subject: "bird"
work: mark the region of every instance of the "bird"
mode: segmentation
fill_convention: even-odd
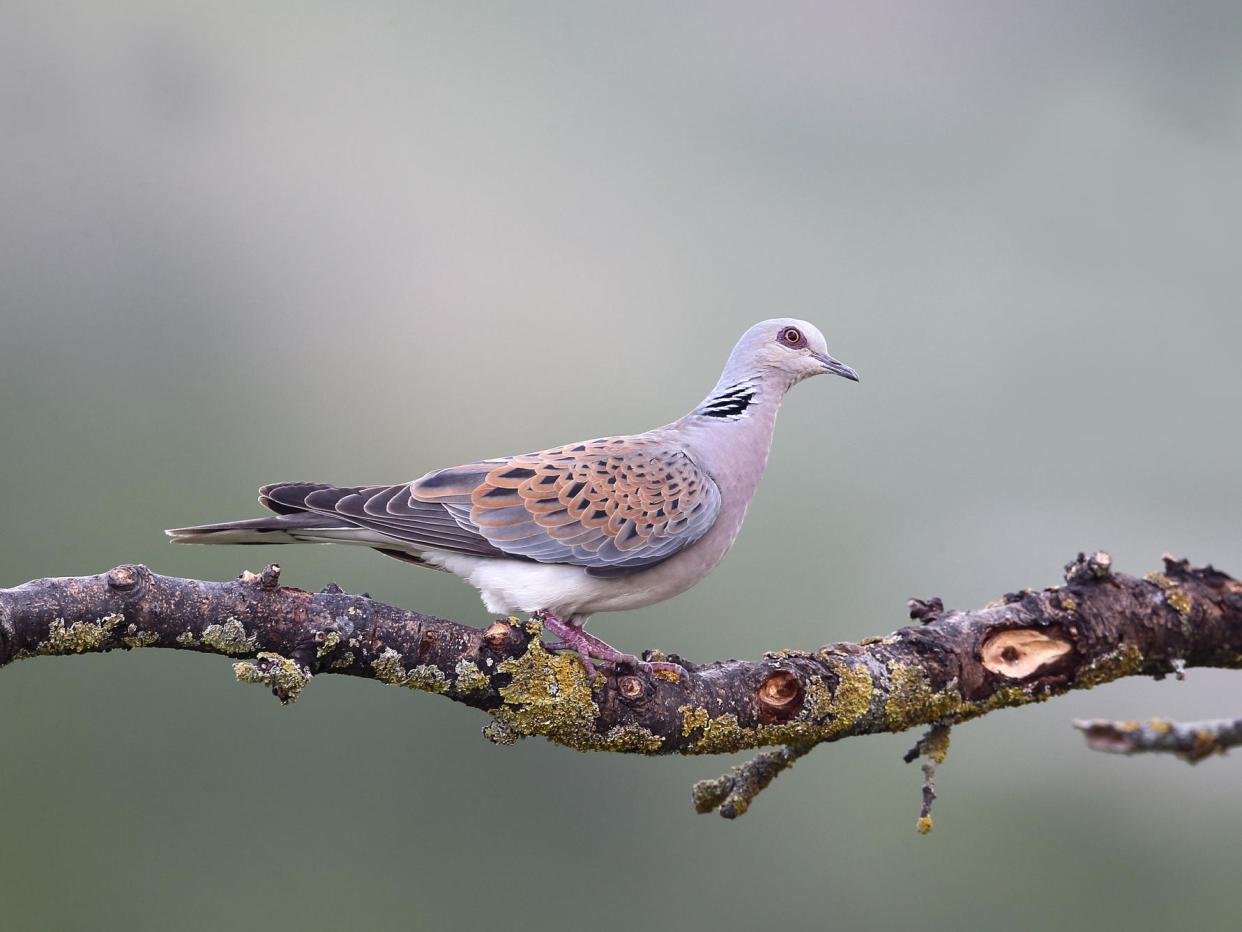
[[[606,437],[431,471],[414,481],[385,485],[343,486],[311,482],[281,482],[262,486],[258,499],[274,516],[166,530],[173,543],[218,544],[329,543],[363,545],[400,560],[454,574],[477,588],[489,613],[528,613],[558,640],[547,646],[576,653],[593,681],[597,662],[615,669],[630,665],[652,672],[685,673],[678,663],[640,661],[584,630],[589,618],[598,613],[637,609],[666,600],[695,586],[722,561],[737,537],[767,463],[779,408],[788,389],[810,377],[829,373],[859,382],[857,371],[828,354],[825,338],[813,324],[788,317],[757,322],[739,338],[712,390],[687,415],[645,433]]]

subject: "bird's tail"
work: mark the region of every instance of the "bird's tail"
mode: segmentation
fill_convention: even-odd
[[[215,544],[276,544],[299,543],[364,543],[355,539],[361,529],[351,523],[323,515],[304,512],[230,522],[165,530],[172,543]]]

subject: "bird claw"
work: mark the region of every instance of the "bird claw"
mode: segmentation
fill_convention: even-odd
[[[649,676],[657,676],[662,673],[672,673],[679,678],[686,675],[686,671],[678,664],[660,661],[646,661],[617,650],[602,640],[588,633],[579,625],[563,621],[546,611],[532,613],[532,617],[539,622],[558,639],[544,644],[545,648],[554,651],[572,650],[578,655],[592,683],[598,678],[595,660],[615,670],[628,666],[636,669]]]

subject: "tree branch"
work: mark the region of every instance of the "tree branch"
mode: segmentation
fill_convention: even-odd
[[[1090,749],[1114,753],[1130,754],[1148,752],[1171,753],[1192,764],[1214,754],[1224,754],[1229,748],[1242,745],[1242,720],[1225,719],[1187,722],[1154,719],[1147,722],[1092,720],[1074,722],[1074,726],[1084,733]]]
[[[1100,552],[1067,565],[1065,585],[1040,591],[1023,590],[977,611],[945,611],[938,600],[910,602],[911,616],[921,624],[855,643],[834,643],[813,652],[781,649],[754,661],[719,661],[697,666],[679,658],[687,677],[627,669],[603,673],[593,683],[576,657],[545,650],[536,623],[506,619],[478,629],[344,593],[334,584],[315,594],[279,585],[279,567],[220,583],[160,576],[139,565],[120,566],[100,576],[39,579],[0,593],[0,666],[27,657],[156,647],[232,655],[237,679],[267,685],[282,702],[293,702],[315,675],[329,673],[372,678],[388,684],[437,693],[491,714],[485,734],[498,744],[536,735],[576,749],[652,754],[713,754],[774,745],[785,746],[696,789],[696,807],[737,816],[775,776],[816,745],[850,736],[934,726],[915,751],[939,761],[948,742],[935,728],[1132,675],[1160,676],[1194,666],[1242,668],[1242,585],[1222,572],[1166,557],[1164,571],[1141,579],[1112,573],[1109,555]],[[932,798],[930,772],[926,773],[925,808]]]

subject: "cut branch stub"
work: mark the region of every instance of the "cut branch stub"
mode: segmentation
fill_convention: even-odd
[[[138,585],[140,578],[140,574],[137,567],[130,565],[122,565],[114,568],[107,575],[107,583],[110,589],[120,592],[130,591]]]
[[[626,675],[618,678],[618,690],[623,698],[631,700],[641,697],[645,691],[645,687],[642,679],[636,676]]]
[[[924,624],[934,623],[944,612],[943,600],[939,597],[933,597],[926,600],[913,598],[908,600],[907,605],[910,618]]]
[[[764,679],[757,691],[761,721],[768,723],[788,721],[801,712],[805,691],[797,675],[787,670],[776,670]]]
[[[280,565],[273,563],[267,565],[260,575],[257,584],[260,589],[267,591],[273,591],[278,588],[281,569]]]
[[[1096,579],[1103,579],[1111,575],[1112,561],[1111,555],[1105,551],[1101,550],[1093,553],[1089,556],[1080,552],[1074,561],[1065,566],[1065,579],[1067,583],[1081,582]]]
[[[982,663],[987,670],[1011,679],[1024,679],[1068,653],[1073,647],[1068,640],[1031,629],[1010,629],[995,634],[984,643],[981,649]]]
[[[512,627],[508,622],[498,620],[489,625],[483,633],[483,640],[490,649],[495,652],[501,652],[509,645]]]

